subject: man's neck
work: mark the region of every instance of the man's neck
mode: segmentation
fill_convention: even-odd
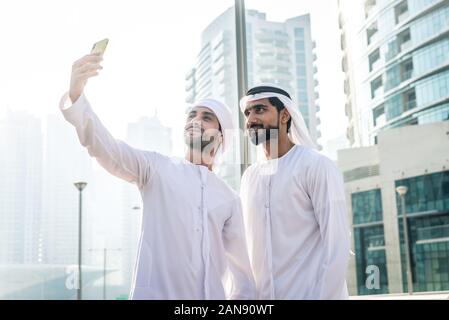
[[[288,137],[288,135],[284,136],[286,137],[281,137],[280,136],[278,140],[269,141],[263,144],[264,151],[266,158],[270,160],[279,158],[283,156],[291,150],[295,145]],[[273,144],[277,142],[277,146]]]

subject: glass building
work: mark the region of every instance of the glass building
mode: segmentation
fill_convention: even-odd
[[[346,112],[349,119],[349,125],[347,134],[352,146],[367,146],[376,143],[379,132],[390,128],[449,120],[449,1],[441,0],[372,0],[356,1],[340,0],[340,27],[342,31],[343,69],[346,75],[344,88],[347,97]]]
[[[354,240],[356,256],[357,286],[357,291],[358,295],[388,293],[387,263],[386,259],[385,244],[381,192],[380,188],[368,191],[353,193],[351,196],[352,204],[354,235]],[[366,275],[369,271],[369,266],[376,266],[379,270],[380,279],[379,280],[379,286],[369,290],[366,285]]]
[[[343,165],[347,193],[352,205],[355,259],[353,268],[354,275],[352,290],[362,294],[394,293],[407,292],[406,259],[400,200],[394,188],[403,184],[409,188],[405,198],[414,291],[433,291],[448,290],[448,243],[449,235],[447,203],[448,199],[447,152],[443,152],[447,137],[443,128],[449,119],[449,0],[339,0],[339,24],[341,32],[342,66],[345,77],[343,89],[346,96],[345,112],[348,118],[347,137],[353,150],[339,154],[339,163]],[[380,270],[380,288],[375,290],[366,289],[366,268],[371,264],[378,266]],[[377,250],[375,257],[370,250],[376,236],[384,250]]]
[[[436,291],[449,290],[449,170],[405,179],[396,181],[396,186],[408,186],[405,204],[405,209],[407,220],[412,270],[413,287],[414,291]],[[402,214],[398,219],[401,247],[401,255],[403,279],[406,279],[405,250],[402,219]],[[402,212],[401,203],[398,198],[398,212]],[[404,290],[407,290],[407,282],[403,281]]]
[[[351,295],[394,294],[408,292],[407,281],[407,263],[401,200],[395,188],[402,186],[409,188],[404,197],[407,222],[408,246],[411,264],[413,292],[449,291],[449,173],[447,164],[449,145],[449,121],[435,123],[402,127],[383,131],[379,135],[378,144],[369,147],[344,149],[338,152],[338,164],[343,173],[349,218],[352,223],[352,244],[354,255],[350,258],[348,277],[348,286]],[[376,286],[371,282],[374,269],[378,271]]]

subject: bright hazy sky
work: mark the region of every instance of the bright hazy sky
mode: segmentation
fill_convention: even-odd
[[[135,121],[142,116],[152,116],[156,109],[163,124],[174,128],[174,152],[182,155],[182,131],[184,120],[185,74],[194,64],[200,48],[201,32],[220,14],[234,4],[234,0],[175,0],[155,1],[133,0],[121,1],[87,0],[65,1],[46,0],[36,1],[16,0],[0,2],[0,117],[7,107],[12,110],[25,110],[41,118],[50,113],[57,113],[60,96],[68,89],[72,62],[90,51],[93,43],[106,37],[110,39],[100,75],[88,82],[86,93],[101,120],[117,138],[124,138],[127,123]],[[309,12],[312,19],[312,34],[317,43],[318,73],[323,137],[321,143],[344,134],[346,127],[346,118],[344,114],[343,75],[341,71],[341,57],[337,16],[337,0],[246,0],[246,8],[265,12],[269,21],[280,21]]]

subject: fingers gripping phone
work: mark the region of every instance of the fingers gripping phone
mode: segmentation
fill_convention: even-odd
[[[95,43],[92,48],[91,53],[92,54],[98,54],[102,57],[105,51],[109,40],[107,38],[105,39],[104,39]]]

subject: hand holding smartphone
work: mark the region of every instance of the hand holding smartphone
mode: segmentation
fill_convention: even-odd
[[[105,51],[109,40],[107,38],[102,40],[95,43],[92,48],[90,54],[83,57],[75,62],[72,66],[72,71],[70,85],[69,96],[73,104],[77,100],[82,93],[86,84],[88,79],[92,77],[97,76],[99,71],[103,68],[100,64]]]

